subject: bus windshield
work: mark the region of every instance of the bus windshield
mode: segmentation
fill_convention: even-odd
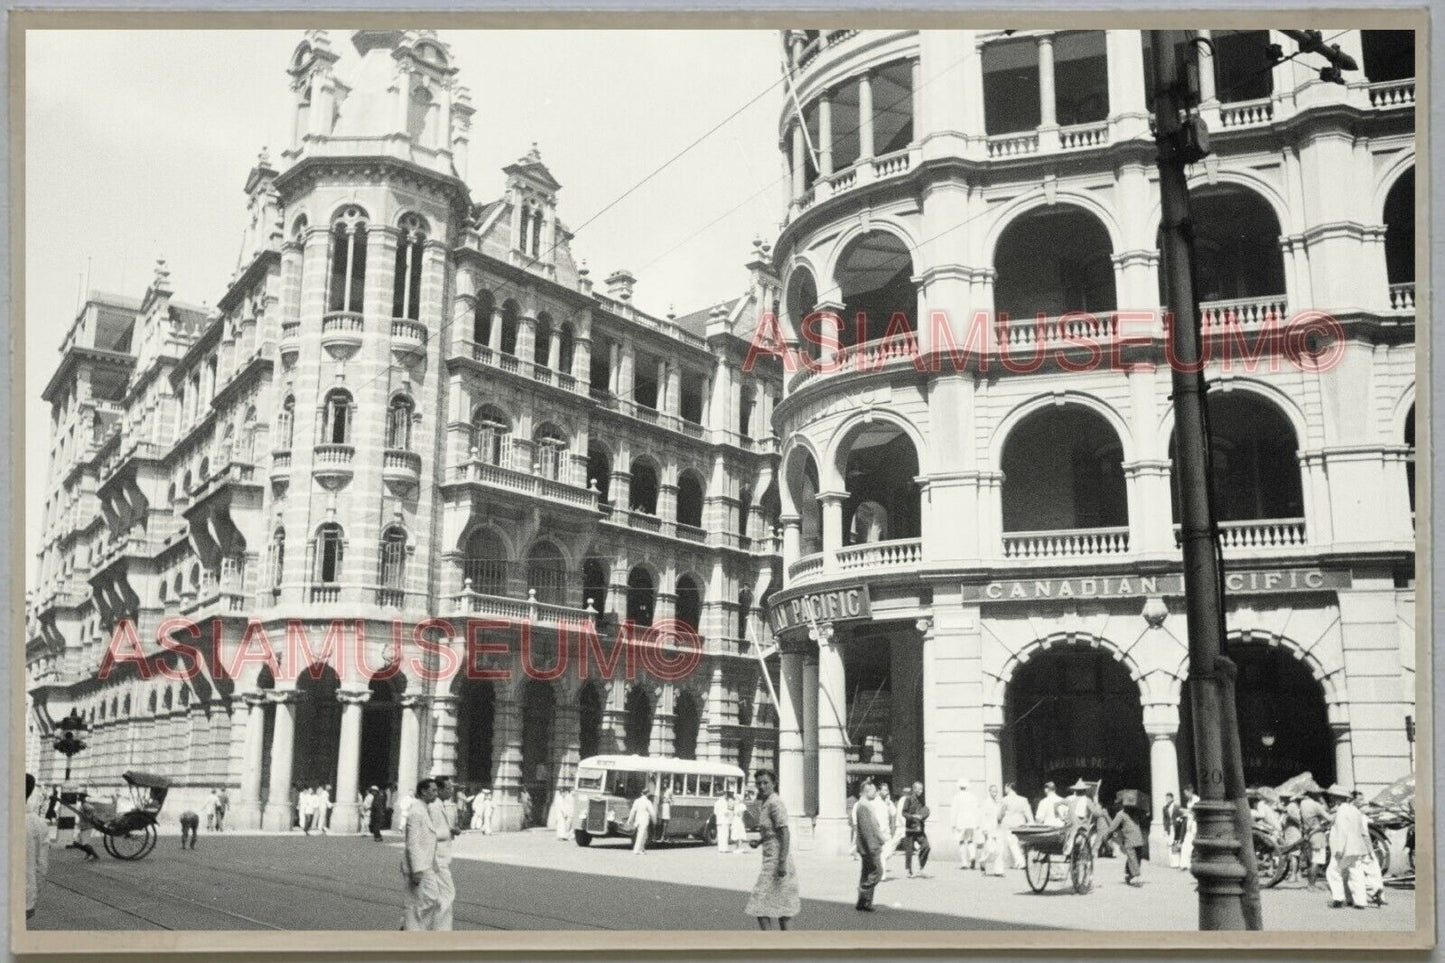
[[[605,773],[600,770],[583,769],[578,771],[577,778],[577,788],[585,790],[597,790],[601,788],[603,783]]]

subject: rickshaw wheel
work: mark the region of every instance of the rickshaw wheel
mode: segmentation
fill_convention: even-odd
[[[104,842],[105,847],[112,856],[121,860],[134,861],[145,857],[157,844],[157,831],[154,825],[148,825],[142,829],[115,836],[106,836]]]
[[[1050,881],[1051,870],[1049,854],[1029,847],[1025,852],[1025,873],[1028,884],[1034,893],[1042,893]]]
[[[1087,836],[1081,833],[1076,836],[1073,848],[1071,867],[1071,878],[1074,891],[1078,894],[1085,894],[1091,891],[1094,866],[1094,853],[1092,844]]]

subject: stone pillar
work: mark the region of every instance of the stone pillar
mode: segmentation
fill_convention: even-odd
[[[398,763],[398,792],[414,791],[414,784],[420,779],[420,752],[421,714],[426,702],[421,696],[405,696],[400,700],[401,708],[401,718]]]
[[[794,514],[780,516],[783,531],[781,551],[784,570],[800,557],[801,545],[801,516]]]
[[[847,492],[827,492],[819,495],[818,499],[822,506],[822,536],[824,557],[823,566],[825,572],[836,571],[838,563],[836,553],[843,545],[843,504],[847,497]]]
[[[827,177],[833,173],[833,150],[831,101],[832,95],[830,91],[825,91],[819,96],[818,105],[819,141],[818,145],[820,176]]]
[[[791,143],[792,165],[791,174],[792,196],[795,204],[804,192],[806,180],[805,159],[805,146],[800,122],[795,123],[791,130]]]
[[[1150,832],[1151,844],[1156,847],[1163,846],[1166,853],[1170,831],[1164,824],[1162,813],[1166,794],[1172,794],[1176,801],[1180,801],[1177,746],[1176,741],[1179,724],[1179,707],[1171,703],[1145,705],[1145,728],[1150,741],[1151,800],[1153,807],[1153,821]]]
[[[1143,70],[1143,54],[1140,32],[1135,30],[1107,30],[1106,35],[1106,58],[1112,139],[1117,141],[1137,136],[1148,136],[1147,119],[1149,107],[1146,103],[1146,97]],[[1120,304],[1128,304],[1121,299]]]
[[[360,747],[363,707],[370,697],[370,691],[341,690],[336,696],[342,706],[335,786],[335,803],[332,815],[332,825],[339,833],[353,833],[359,828],[358,788]]]
[[[1201,104],[1217,102],[1215,69],[1211,49],[1206,43],[1195,44],[1199,69],[1199,96]],[[1198,30],[1198,37],[1203,40],[1209,40],[1211,36],[1211,31],[1206,29]]]
[[[1345,706],[1337,704],[1329,706],[1331,718],[1330,727],[1334,743],[1336,772],[1336,781],[1347,786],[1355,786],[1354,761],[1351,728],[1348,720],[1339,717]]]
[[[924,782],[927,798],[934,798],[941,806],[944,786],[929,781],[941,777],[941,767],[938,763],[938,742],[939,720],[937,690],[937,672],[934,662],[937,652],[935,624],[931,617],[916,621],[916,627],[921,636],[918,652],[920,663],[922,694],[922,704],[921,708],[923,737],[921,749],[921,772],[918,777]]]
[[[1038,38],[1038,57],[1040,112],[1040,127],[1057,127],[1054,66],[1053,35],[1047,34]]]
[[[493,755],[493,782],[497,828],[506,831],[520,830],[522,823],[522,812],[518,795],[522,782],[522,731],[521,704],[516,692],[504,686],[497,686],[494,707]]]
[[[986,722],[984,726],[984,773],[986,786],[983,793],[986,799],[987,787],[997,787],[1002,797],[1004,779],[1003,774],[1000,740],[1003,726],[1001,722]]]
[[[802,711],[804,703],[804,689],[803,654],[798,651],[784,651],[780,658],[781,665],[778,692],[779,736],[778,764],[779,770],[779,791],[790,814],[798,818],[805,813],[805,779],[804,747],[806,736]]]
[[[294,743],[295,691],[271,691],[266,696],[274,705],[275,714],[270,755],[270,781],[268,798],[264,813],[263,828],[272,831],[290,831],[293,813],[290,797]]]
[[[818,623],[811,633],[818,645],[819,668],[818,779],[818,816],[815,828],[815,837],[820,853],[839,854],[845,850],[848,838],[847,817],[845,810],[846,786],[846,683],[842,653],[834,642],[834,628],[831,622]]]
[[[810,815],[818,815],[819,711],[819,659],[817,653],[809,652],[804,655],[803,668],[803,739],[804,793],[804,811]]]
[[[860,162],[873,158],[875,154],[874,131],[874,116],[871,73],[865,72],[859,76],[859,109],[860,126],[859,130],[860,140]]]
[[[499,308],[494,307],[491,312],[491,319],[488,331],[488,347],[494,356],[500,353],[502,342],[502,316]]]
[[[574,696],[560,696],[555,705],[553,732],[552,758],[554,766],[552,773],[553,791],[560,786],[572,787],[580,757],[580,722],[579,707]]]
[[[924,124],[924,99],[922,95],[922,70],[920,58],[915,58],[910,62],[911,98],[911,105],[913,129],[912,143],[917,144],[922,140],[925,131]]]
[[[456,768],[457,739],[456,732],[458,699],[451,696],[433,697],[431,704],[433,720],[433,739],[431,775],[454,775]]]
[[[243,697],[247,710],[244,751],[240,790],[237,811],[231,821],[234,828],[260,829],[263,804],[261,797],[261,780],[264,763],[265,692],[246,692]]]

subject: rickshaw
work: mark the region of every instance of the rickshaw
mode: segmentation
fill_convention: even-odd
[[[1076,894],[1087,894],[1092,888],[1096,850],[1097,829],[1094,817],[1082,823],[1071,817],[1061,827],[1034,823],[1012,829],[1024,853],[1024,869],[1027,882],[1034,893],[1042,893],[1053,880],[1068,882]],[[1084,781],[1089,788],[1086,793],[1097,804],[1101,781]]]
[[[1386,885],[1413,889],[1415,881],[1414,850],[1415,818],[1415,776],[1411,773],[1387,787],[1360,808],[1367,817],[1377,860],[1383,873],[1388,874],[1391,867],[1391,845],[1386,831],[1405,831],[1404,843],[1408,862],[1408,872],[1385,878]]]
[[[172,784],[168,777],[139,771],[128,771],[123,774],[134,805],[130,811],[117,814],[112,803],[90,803],[83,795],[72,795],[69,802],[62,796],[61,803],[74,812],[81,821],[101,833],[105,850],[115,858],[127,861],[139,860],[149,854],[157,843],[157,818]]]

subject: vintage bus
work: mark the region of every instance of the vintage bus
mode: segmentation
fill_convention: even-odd
[[[698,839],[713,845],[716,841],[714,806],[718,798],[732,790],[741,805],[747,777],[741,768],[728,764],[670,758],[617,755],[600,755],[583,760],[578,764],[573,801],[574,838],[579,846],[589,846],[594,838],[632,835],[624,829],[633,801],[644,791],[652,793],[660,815],[663,793],[672,792],[671,815],[664,827],[653,826],[654,840]],[[746,809],[744,820],[750,832],[756,827],[756,803]]]

